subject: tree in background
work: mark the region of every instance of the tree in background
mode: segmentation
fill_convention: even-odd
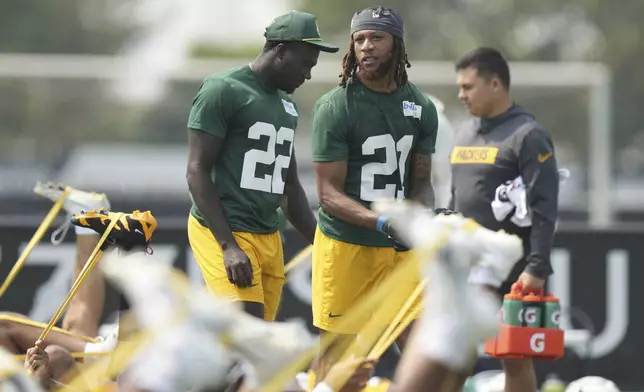
[[[103,124],[90,114],[97,113],[102,105],[102,88],[98,81],[76,81],[0,79],[0,90],[4,96],[9,97],[0,107],[0,116],[3,120],[0,136],[0,156],[10,160],[18,155],[25,164],[34,159],[44,160],[48,164],[54,164],[65,152],[65,147],[77,140],[88,136],[100,140],[101,135],[109,136],[122,127],[114,126],[122,116],[105,114],[106,120]],[[136,25],[123,16],[137,0],[20,0],[5,2],[0,13],[0,53],[100,54],[114,55],[136,30]]]
[[[512,60],[550,61],[571,60],[594,60],[604,62],[612,68],[614,80],[614,141],[618,148],[631,145],[640,133],[640,98],[644,92],[644,74],[640,70],[644,58],[643,29],[640,18],[644,13],[644,2],[637,0],[623,0],[616,2],[593,0],[574,1],[556,0],[541,2],[498,0],[382,0],[380,4],[398,9],[406,17],[406,45],[412,60],[453,60],[467,50],[479,45],[497,46]],[[140,109],[104,103],[104,88],[98,81],[61,82],[52,80],[29,81],[0,79],[0,90],[4,98],[0,110],[3,126],[0,132],[0,155],[6,158],[13,149],[12,140],[27,138],[23,145],[31,145],[30,140],[37,140],[36,155],[50,154],[52,145],[61,140],[153,140],[182,141],[183,136],[176,128],[182,128],[185,114],[176,102],[189,100],[194,93],[192,85],[175,85],[165,99],[151,107]],[[140,0],[21,0],[5,3],[0,16],[0,52],[43,53],[117,54],[140,27],[129,17]],[[516,91],[517,98],[537,114],[556,139],[578,144],[586,138],[587,96],[573,91]],[[338,33],[334,40],[346,48],[349,43],[348,27],[351,16],[356,10],[378,3],[366,0],[294,0],[294,7],[317,14],[321,30]],[[251,57],[259,48],[222,48],[201,46],[192,48],[192,54],[201,57]],[[455,91],[438,89],[436,93],[448,104],[456,104]]]
[[[375,2],[367,0],[301,0],[296,4],[303,10],[317,14],[321,29],[325,31],[339,31],[340,40],[345,39],[348,46],[348,29],[351,16],[356,10],[378,4],[395,8],[403,14],[406,24],[406,44],[412,63],[414,59],[435,60],[453,60],[471,48],[484,45],[499,48],[512,61],[600,61],[610,66],[613,72],[614,90],[614,141],[617,148],[629,145],[637,134],[644,131],[640,117],[641,97],[644,93],[644,73],[640,71],[644,60],[644,28],[641,22],[644,11],[644,2],[639,0],[624,0],[617,2],[589,0],[571,2],[566,0],[534,1],[488,0],[386,0]],[[551,129],[556,139],[572,141],[586,140],[587,97],[578,94],[574,97],[563,92],[551,96],[551,101],[532,102],[529,96],[523,98],[534,112],[549,115],[544,125]]]
[[[135,26],[118,23],[117,15],[127,12],[127,8],[136,0],[21,0],[7,2],[3,4],[0,16],[0,52],[37,53],[72,53],[95,54],[113,54],[118,50]]]

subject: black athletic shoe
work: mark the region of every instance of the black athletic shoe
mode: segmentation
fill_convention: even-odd
[[[134,212],[122,215],[108,236],[105,242],[108,245],[114,245],[126,251],[130,251],[134,249],[148,249],[153,234],[157,227],[157,223],[150,211],[141,212],[136,209]],[[117,219],[117,213],[102,209],[74,214],[70,219],[73,225],[90,228],[102,236],[112,220]],[[104,245],[103,250],[108,246]]]

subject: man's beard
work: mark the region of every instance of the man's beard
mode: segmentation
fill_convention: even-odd
[[[391,55],[387,61],[380,64],[375,71],[371,72],[367,71],[363,69],[360,69],[360,73],[367,79],[372,80],[377,80],[382,78],[392,72],[394,67],[393,60],[394,62],[394,57]]]

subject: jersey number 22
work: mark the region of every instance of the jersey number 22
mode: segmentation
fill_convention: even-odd
[[[391,134],[383,134],[385,135],[372,136],[366,139],[362,146],[362,155],[371,155],[375,154],[376,150],[385,149],[385,162],[371,162],[363,165],[361,172],[361,180],[360,199],[371,202],[379,198],[396,198],[403,199],[405,194],[404,184],[407,162],[413,143],[414,135],[405,135],[396,143]],[[389,176],[395,173],[397,168],[400,175],[401,189],[397,189],[397,183],[389,183],[379,190],[375,188],[375,175]],[[397,152],[401,154],[397,158]]]
[[[285,184],[282,175],[282,170],[289,167],[293,146],[294,130],[283,127],[278,130],[271,124],[261,122],[257,122],[249,128],[248,139],[260,140],[261,136],[266,136],[269,138],[266,150],[254,149],[247,151],[244,155],[240,187],[246,189],[278,194],[283,194]],[[266,174],[262,177],[256,176],[256,170],[258,163],[269,166],[274,164],[273,175]],[[283,144],[288,141],[290,144],[288,156],[282,155],[276,155],[275,148],[276,144]]]

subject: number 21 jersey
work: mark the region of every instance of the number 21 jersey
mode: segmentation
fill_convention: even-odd
[[[347,172],[344,187],[345,194],[367,208],[378,198],[405,198],[409,191],[411,155],[417,153],[431,155],[434,151],[437,126],[437,116],[434,104],[411,82],[390,93],[381,93],[370,90],[356,79],[345,88],[337,87],[321,97],[315,104],[313,115],[312,140],[313,162],[347,161]],[[337,240],[367,246],[391,247],[391,243],[383,233],[352,225],[319,208],[319,227],[324,234]]]
[[[257,233],[274,233],[278,227],[277,209],[281,202],[287,173],[293,148],[294,133],[299,118],[294,101],[284,92],[270,88],[263,83],[249,66],[245,66],[209,76],[203,82],[193,102],[187,126],[192,131],[201,131],[209,133],[224,140],[211,176],[221,200],[226,218],[233,231]],[[202,224],[208,226],[194,202],[190,213]]]

